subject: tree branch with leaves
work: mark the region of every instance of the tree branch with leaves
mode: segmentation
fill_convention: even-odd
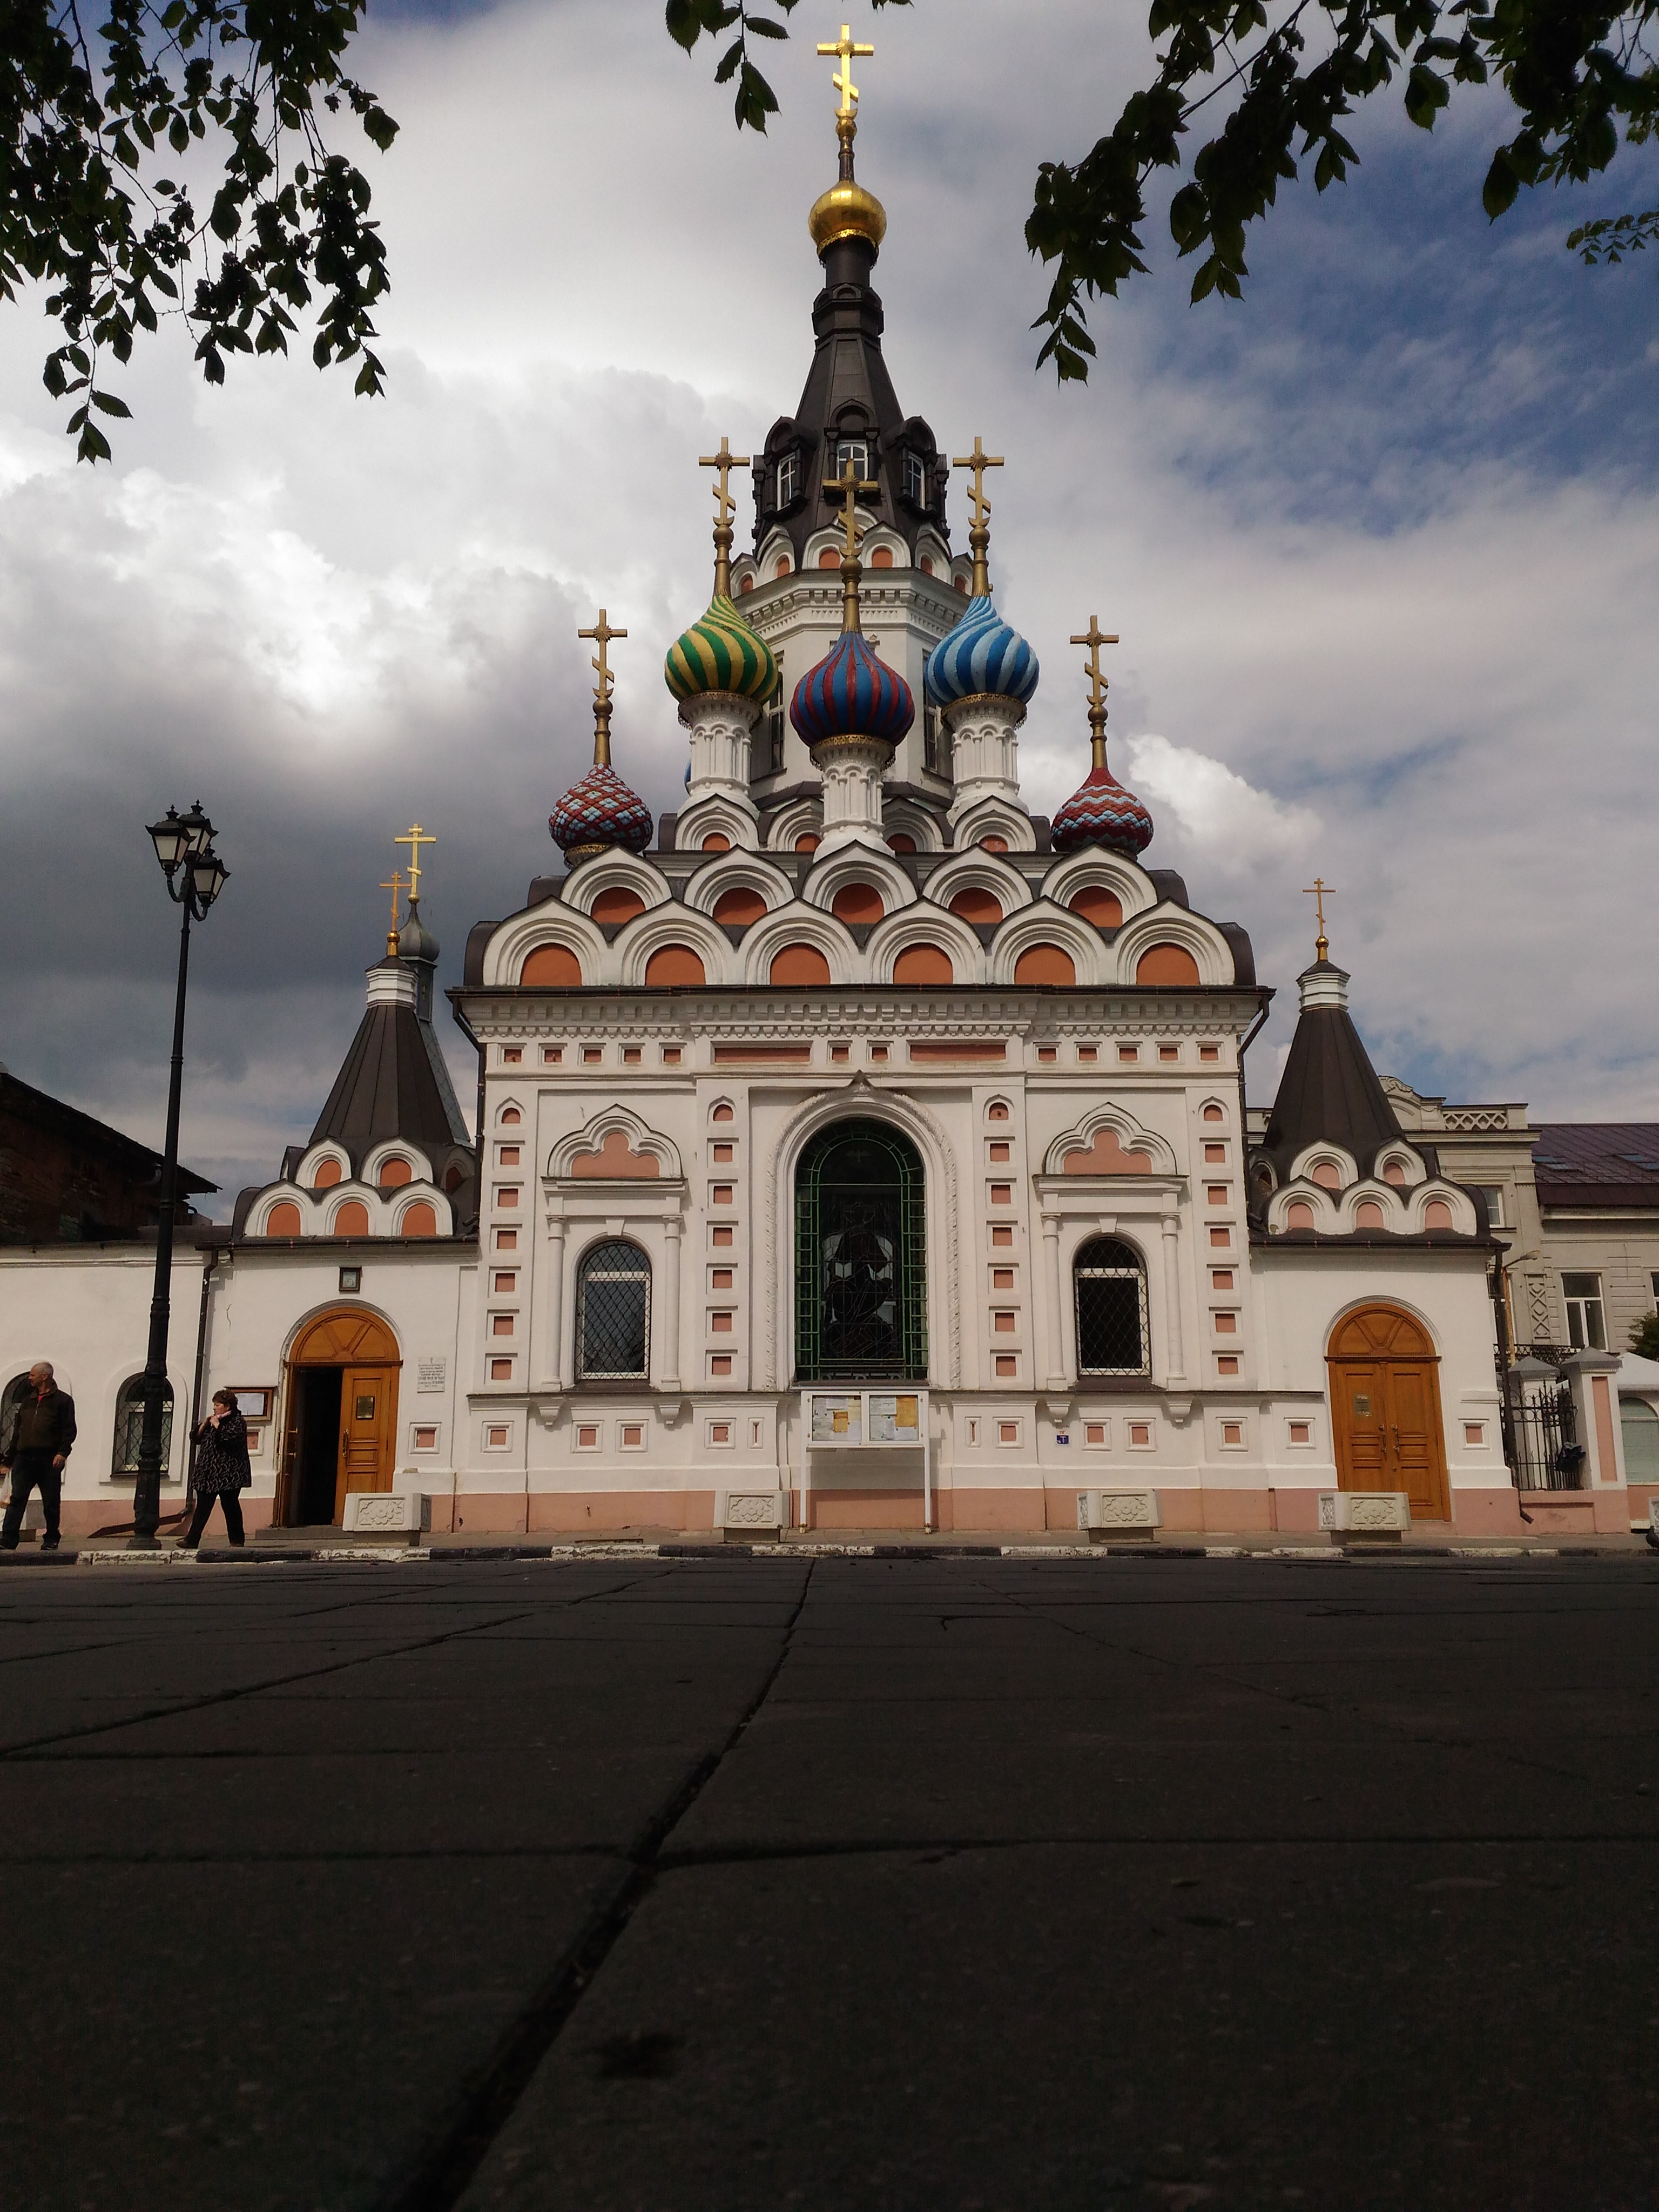
[[[358,393],[380,394],[384,370],[372,347],[374,306],[389,287],[385,252],[362,172],[326,143],[322,118],[349,113],[374,147],[389,149],[398,128],[372,94],[343,72],[342,60],[362,12],[359,0],[108,0],[106,19],[92,28],[77,0],[0,0],[0,296],[15,300],[26,281],[48,286],[45,307],[64,333],[44,364],[46,389],[76,403],[66,424],[82,460],[109,459],[111,447],[96,418],[126,417],[130,408],[106,384],[107,362],[127,363],[138,333],[156,331],[162,316],[180,316],[196,337],[196,357],[208,382],[222,383],[228,355],[286,351],[299,315],[317,305],[313,358],[319,367],[356,360]],[[198,215],[192,177],[206,165],[213,161],[211,199]]]
[[[1625,149],[1649,145],[1659,118],[1659,71],[1650,44],[1659,0],[1620,11],[1579,0],[1285,0],[1271,13],[1263,0],[1154,0],[1147,21],[1157,50],[1152,79],[1130,94],[1112,126],[1078,162],[1042,162],[1024,235],[1032,252],[1054,266],[1038,356],[1064,380],[1085,379],[1096,346],[1087,327],[1088,304],[1150,270],[1144,242],[1148,189],[1162,172],[1180,177],[1167,217],[1178,258],[1200,255],[1190,297],[1243,297],[1246,230],[1273,208],[1280,185],[1297,179],[1310,159],[1317,191],[1346,179],[1359,159],[1342,128],[1358,104],[1399,81],[1407,116],[1428,131],[1461,86],[1499,83],[1518,113],[1515,131],[1493,149],[1481,197],[1492,221],[1509,211],[1524,186],[1587,184]],[[720,82],[740,70],[737,123],[762,130],[778,103],[748,56],[749,36],[787,37],[782,23],[717,0],[668,0],[668,29],[689,51],[702,35],[737,29],[719,65]],[[1583,222],[1565,241],[1593,266],[1659,243],[1659,208]],[[797,0],[772,0],[786,15]]]

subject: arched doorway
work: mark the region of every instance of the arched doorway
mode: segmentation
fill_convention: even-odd
[[[817,1134],[804,1152],[796,1173],[796,1365],[800,1381],[894,1379],[921,1382],[927,1378],[924,1172],[916,1148],[898,1130],[874,1120],[837,1121]]]
[[[289,1353],[285,1401],[284,1448],[273,1517],[279,1526],[339,1523],[349,1492],[391,1490],[394,1465],[399,1355],[395,1336],[386,1322],[360,1308],[343,1308],[320,1314],[301,1330]]]
[[[1449,1501],[1437,1374],[1438,1358],[1421,1323],[1399,1308],[1375,1303],[1346,1315],[1331,1334],[1328,1361],[1334,1439],[1340,1486],[1344,1490],[1407,1492],[1413,1519],[1449,1520]]]

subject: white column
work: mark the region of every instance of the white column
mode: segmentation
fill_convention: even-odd
[[[548,1221],[549,1247],[547,1259],[546,1308],[544,1326],[547,1331],[547,1368],[554,1391],[564,1389],[562,1363],[562,1293],[566,1224],[562,1216],[550,1216]]]
[[[1019,793],[1017,732],[1024,718],[1024,708],[1013,700],[982,694],[946,709],[945,722],[951,738],[951,775],[955,788],[948,817],[953,828],[966,813],[988,799],[998,799],[1021,813],[1026,811]]]
[[[665,1249],[662,1289],[662,1357],[665,1370],[657,1387],[665,1392],[678,1392],[682,1387],[679,1370],[682,1241],[683,1222],[678,1216],[670,1216],[664,1223]]]
[[[758,811],[750,793],[750,733],[763,709],[728,694],[706,694],[683,703],[679,715],[690,735],[690,776],[684,805],[679,814],[675,839],[683,850],[700,844],[704,828],[720,828],[742,849],[755,849],[759,843]]]
[[[1045,1249],[1045,1270],[1048,1310],[1045,1319],[1048,1359],[1047,1389],[1052,1392],[1066,1391],[1068,1383],[1065,1374],[1062,1294],[1059,1244],[1060,1224],[1057,1215],[1045,1212],[1041,1221]]]
[[[1167,1381],[1170,1386],[1183,1386],[1186,1381],[1182,1343],[1181,1288],[1178,1260],[1178,1215],[1168,1211],[1162,1217],[1168,1363]]]
[[[821,779],[823,808],[822,840],[817,854],[817,861],[843,845],[862,842],[886,850],[882,808],[882,777],[892,757],[892,748],[881,740],[853,737],[830,738],[813,749],[812,760]]]

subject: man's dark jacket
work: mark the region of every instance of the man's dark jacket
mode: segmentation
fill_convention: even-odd
[[[9,1413],[0,1437],[0,1466],[10,1466],[17,1455],[31,1449],[67,1457],[76,1437],[76,1425],[73,1399],[54,1387],[42,1393],[27,1392]]]

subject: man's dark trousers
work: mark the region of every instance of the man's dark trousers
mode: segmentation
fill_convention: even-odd
[[[15,1548],[18,1542],[26,1508],[32,1492],[38,1486],[41,1494],[46,1541],[55,1545],[60,1535],[60,1510],[63,1470],[52,1465],[53,1455],[50,1450],[27,1449],[16,1452],[11,1473],[11,1494],[0,1532],[0,1547]]]

